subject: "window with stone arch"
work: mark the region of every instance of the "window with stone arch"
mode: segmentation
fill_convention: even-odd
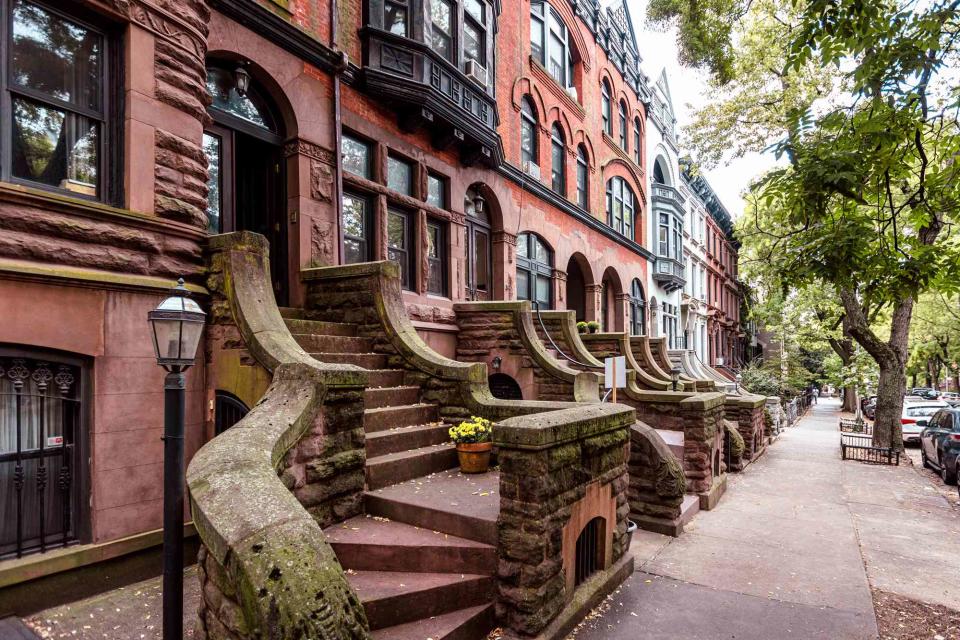
[[[533,164],[537,164],[539,156],[537,135],[538,131],[538,120],[536,111],[529,96],[524,96],[521,101],[521,159],[524,170],[528,170],[528,165]]]
[[[529,300],[541,309],[552,309],[552,300],[553,252],[541,237],[531,232],[523,232],[518,235],[517,240],[516,258],[517,266],[517,287],[516,296],[518,300]]]
[[[612,136],[612,116],[611,93],[610,85],[606,79],[603,79],[601,85],[601,107],[603,130],[608,136]]]
[[[634,279],[631,286],[630,309],[630,331],[632,335],[641,336],[646,334],[646,307],[645,298],[642,285],[638,279]]]
[[[566,187],[565,174],[566,170],[565,161],[566,152],[564,135],[562,130],[558,123],[554,123],[551,129],[551,187],[553,191],[561,195],[566,195]]]
[[[626,151],[628,147],[628,114],[626,102],[622,100],[619,103],[619,143],[621,148]]]
[[[641,123],[639,117],[634,117],[633,142],[633,155],[635,164],[639,166],[641,165],[641,131],[642,133]]]
[[[635,207],[635,199],[632,190],[626,181],[617,175],[607,181],[606,196],[607,225],[625,237],[633,239]]]
[[[589,210],[589,168],[586,151],[583,145],[578,145],[577,156],[577,172],[576,176],[577,192],[577,203],[582,209]]]
[[[564,89],[574,89],[574,53],[568,29],[557,11],[542,0],[532,0],[531,5],[530,24],[531,56],[544,67],[552,78]]]

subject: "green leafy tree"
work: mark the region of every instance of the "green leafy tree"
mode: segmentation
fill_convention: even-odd
[[[788,164],[771,172],[752,187],[751,210],[740,228],[740,238],[758,260],[767,260],[785,287],[820,287],[835,292],[843,313],[844,331],[876,361],[878,368],[878,399],[873,441],[880,446],[902,447],[900,423],[911,322],[916,298],[928,289],[955,290],[958,265],[957,246],[942,231],[960,212],[960,129],[957,122],[958,90],[949,70],[957,60],[960,0],[935,0],[923,3],[907,0],[774,0],[774,16],[788,15],[779,41],[769,43],[783,52],[783,67],[753,70],[766,76],[773,87],[776,76],[802,73],[812,65],[838,75],[827,97],[800,96],[791,104],[766,112],[771,133],[779,126],[775,151]],[[683,9],[683,3],[662,1],[648,17],[656,21],[676,21],[684,59],[711,69],[717,82],[737,87],[747,82],[734,74],[738,48],[723,49],[715,56],[696,55],[715,41],[732,43],[739,33],[751,33],[753,10],[749,0],[705,3],[697,10]],[[879,319],[886,318],[886,329],[877,331]]]

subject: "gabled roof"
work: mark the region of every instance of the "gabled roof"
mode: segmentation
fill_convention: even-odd
[[[666,71],[666,68],[663,68],[656,82],[656,85],[663,94],[666,107],[671,115],[675,115],[671,92],[669,87],[669,83]]]
[[[632,48],[632,52],[636,54],[639,59],[639,51],[636,39],[636,35],[628,5],[626,0],[611,0],[603,5],[611,19],[611,24],[615,26],[626,38],[626,43]]]

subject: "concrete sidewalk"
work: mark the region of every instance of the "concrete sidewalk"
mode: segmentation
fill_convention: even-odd
[[[960,535],[957,511],[907,462],[899,467],[881,467],[840,461],[838,428],[839,402],[825,398],[771,447],[763,457],[738,475],[732,475],[727,492],[716,510],[701,512],[678,540],[639,531],[633,547],[639,571],[607,603],[607,611],[584,624],[576,634],[577,640],[670,638],[699,639],[744,639],[796,638],[865,639],[878,637],[871,586],[922,601],[957,607],[960,602]]]

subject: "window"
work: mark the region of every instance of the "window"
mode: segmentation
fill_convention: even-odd
[[[628,129],[627,108],[624,101],[620,101],[619,106],[619,131],[620,145],[623,150],[627,150],[628,138]]]
[[[645,335],[646,331],[645,304],[645,299],[642,286],[638,279],[634,279],[631,288],[630,311],[630,331],[632,335]]]
[[[618,175],[607,181],[606,199],[607,211],[607,222],[610,227],[625,237],[633,239],[634,201],[634,197],[632,191],[626,181]]]
[[[574,86],[572,49],[569,39],[568,29],[557,12],[542,0],[532,0],[531,5],[531,56],[544,67],[557,83],[566,89]]]
[[[601,86],[602,114],[603,130],[607,135],[612,136],[612,118],[611,95],[610,88],[608,82],[604,79]]]
[[[662,306],[662,335],[667,337],[668,348],[673,349],[679,348],[678,327],[677,310],[676,306],[665,302]]]
[[[24,0],[9,2],[10,14],[6,15],[4,45],[7,52],[6,67],[1,75],[5,96],[2,122],[9,136],[2,159],[3,179],[13,179],[90,198],[107,199],[108,193],[104,173],[111,165],[105,155],[110,148],[119,148],[117,141],[109,139],[107,79],[111,77],[106,48],[108,44],[105,34],[90,26],[58,12]]]
[[[517,239],[517,300],[529,300],[537,304],[540,309],[550,309],[552,305],[552,292],[553,254],[540,237],[532,233],[520,233]]]
[[[683,229],[683,223],[682,218],[674,217],[672,227],[672,243],[672,257],[679,262],[683,261],[682,245]]]
[[[444,178],[431,174],[427,178],[427,203],[438,208],[447,208],[446,186],[446,182]]]
[[[555,123],[552,127],[551,132],[551,158],[552,162],[551,173],[551,182],[552,190],[562,195],[566,194],[565,179],[565,143],[563,133],[558,124]]]
[[[430,0],[431,34],[431,48],[451,63],[455,61],[455,46],[453,36],[453,8],[448,0]]]
[[[523,97],[521,104],[521,158],[523,165],[523,169],[527,171],[527,165],[532,164],[537,164],[538,158],[537,129],[538,129],[536,112],[535,112],[531,103],[529,97]]]
[[[480,0],[464,0],[463,47],[464,61],[472,60],[486,67],[486,5]]]
[[[587,156],[584,147],[578,145],[577,164],[577,204],[582,208],[588,210],[589,205],[588,169]]]
[[[411,215],[405,212],[391,209],[387,214],[387,258],[397,263],[400,267],[400,274],[401,286],[409,291],[412,287],[413,275],[415,271],[413,237],[413,221]]]
[[[408,21],[408,10],[406,0],[384,0],[384,29],[392,33],[406,37],[408,33],[407,25]]]
[[[634,146],[633,153],[635,163],[639,166],[641,165],[641,123],[639,118],[634,118],[633,143]]]
[[[341,141],[341,149],[343,169],[354,174],[368,179],[372,179],[372,149],[370,144],[347,134],[343,134]]]
[[[669,240],[670,234],[669,215],[665,213],[659,213],[658,238],[658,256],[669,257],[670,253]]]
[[[427,293],[444,296],[448,295],[447,291],[446,254],[446,226],[442,222],[428,218],[426,228],[427,284]]]
[[[344,252],[343,263],[348,264],[366,262],[372,260],[371,227],[371,210],[369,201],[365,198],[347,193],[343,194],[343,248]]]
[[[407,195],[412,195],[413,164],[389,155],[387,163],[387,186],[391,189]]]

